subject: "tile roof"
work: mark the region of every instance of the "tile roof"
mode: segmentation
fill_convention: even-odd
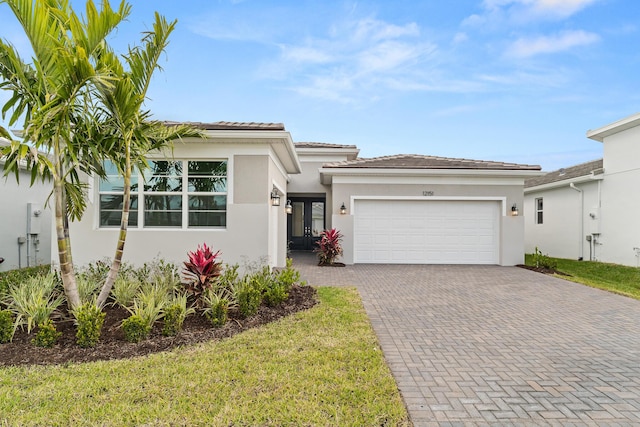
[[[181,122],[165,121],[164,124],[168,126],[183,124],[187,124],[199,129],[206,130],[267,130],[282,131],[286,129],[283,123],[271,123],[249,122],[231,122],[221,121],[209,123],[197,122]]]
[[[294,144],[296,148],[338,148],[355,149],[358,148],[354,145],[347,145],[327,143],[313,142],[296,142]]]
[[[376,168],[399,169],[445,169],[500,170],[527,170],[538,171],[542,168],[537,165],[529,165],[457,158],[450,158],[433,156],[400,154],[398,155],[386,156],[371,158],[360,158],[350,161],[346,161],[326,164],[322,167],[331,168]]]
[[[525,180],[525,188],[533,187],[541,185],[590,175],[592,171],[597,171],[603,169],[603,159],[600,159],[588,162],[550,172],[539,177],[532,178]]]

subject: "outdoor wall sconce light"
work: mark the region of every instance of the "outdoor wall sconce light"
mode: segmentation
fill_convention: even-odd
[[[270,195],[271,199],[271,202],[272,206],[280,206],[280,196],[277,189],[274,187]]]
[[[511,215],[514,216],[518,216],[519,212],[516,204],[514,203],[511,209]]]
[[[287,200],[285,207],[285,212],[288,214],[292,214],[293,210],[292,205],[290,200]]]
[[[347,211],[346,207],[344,203],[343,202],[340,208],[340,213],[341,215],[345,215],[347,212]]]

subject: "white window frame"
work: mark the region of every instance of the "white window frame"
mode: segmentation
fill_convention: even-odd
[[[544,222],[544,204],[543,199],[544,198],[540,197],[539,198],[535,198],[534,202],[535,216],[535,223],[541,226]]]
[[[129,226],[128,230],[223,230],[227,228],[228,212],[230,188],[230,162],[228,158],[211,158],[157,159],[151,158],[150,162],[157,161],[178,162],[182,162],[181,190],[172,192],[153,192],[144,190],[144,178],[142,174],[137,175],[139,186],[137,191],[132,191],[130,195],[138,197],[137,222],[137,226]],[[222,162],[226,163],[226,191],[204,192],[199,192],[189,191],[189,183],[188,166],[189,162]],[[145,196],[161,195],[181,196],[181,226],[145,226]],[[225,220],[225,226],[189,226],[189,196],[226,196],[226,208],[219,212],[224,212]],[[98,229],[111,230],[118,228],[121,224],[116,225],[106,226],[101,225],[101,208],[100,197],[103,195],[122,195],[124,191],[100,191],[100,179],[98,176],[97,181],[98,187],[96,209],[97,212],[96,219]],[[109,175],[115,177],[117,175]]]

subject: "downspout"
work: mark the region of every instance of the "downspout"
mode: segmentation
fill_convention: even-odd
[[[576,186],[573,182],[569,184],[570,188],[579,192],[580,194],[580,209],[579,213],[580,217],[580,235],[579,239],[580,253],[578,260],[583,260],[584,248],[583,236],[584,234],[584,191]]]

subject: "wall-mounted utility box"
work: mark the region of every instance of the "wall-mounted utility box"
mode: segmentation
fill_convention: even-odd
[[[41,228],[42,208],[39,204],[29,203],[27,205],[27,234],[36,235],[41,233]]]

